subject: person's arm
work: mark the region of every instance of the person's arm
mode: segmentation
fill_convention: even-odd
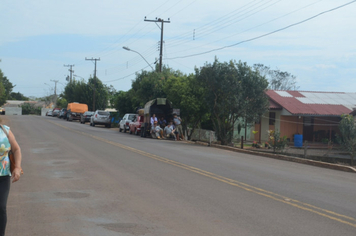
[[[21,166],[22,156],[20,147],[17,142],[15,138],[15,137],[11,131],[10,129],[9,131],[9,140],[11,147],[11,149],[14,155],[15,163],[15,167],[12,173],[12,182],[15,182],[19,180],[21,173]]]

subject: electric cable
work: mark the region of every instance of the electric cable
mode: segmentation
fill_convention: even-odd
[[[229,45],[199,53],[192,54],[190,55],[167,58],[168,60],[171,59],[175,59],[192,57],[202,55],[216,51],[223,50],[223,49],[233,47],[238,45],[241,44],[259,39],[276,33],[301,24],[311,20],[320,16],[331,12],[339,9],[356,2],[356,0],[347,3],[331,9],[327,10],[308,18],[298,22],[289,25],[284,27],[262,35],[258,36],[245,40]]]

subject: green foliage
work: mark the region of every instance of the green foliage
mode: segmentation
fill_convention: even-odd
[[[68,103],[66,99],[61,97],[62,98],[57,99],[57,102],[56,107],[61,108],[67,108]]]
[[[94,78],[90,77],[88,83],[83,80],[78,81],[73,78],[72,83],[68,83],[64,90],[62,97],[66,99],[68,103],[77,102],[87,104],[89,110],[93,110],[93,103],[94,89],[95,91],[95,110],[99,109],[103,109],[107,108],[108,97],[108,93],[106,88],[98,78]]]
[[[23,94],[19,92],[15,93],[17,92],[11,92],[9,100],[15,100],[24,101],[28,101],[29,99],[29,98],[23,95]]]
[[[4,104],[10,97],[10,93],[11,93],[13,88],[16,87],[6,78],[0,68],[0,106]]]
[[[173,104],[174,108],[179,108],[181,112],[180,116],[182,120],[182,125],[185,131],[189,127],[191,128],[188,134],[188,140],[193,133],[195,128],[199,125],[201,121],[208,118],[207,113],[207,109],[206,105],[202,99],[201,99],[204,93],[204,88],[199,85],[194,75],[190,75],[188,76],[180,74],[176,74],[168,77],[166,82],[164,86],[164,91],[167,95],[167,97]]]
[[[344,149],[349,152],[351,159],[351,165],[353,165],[353,162],[356,155],[356,126],[355,121],[353,116],[345,114],[341,116],[342,120],[340,121],[339,128],[341,134],[340,136],[341,142],[343,146]]]
[[[231,142],[233,135],[233,130],[236,120],[241,117],[246,119],[250,122],[254,121],[265,112],[268,106],[268,99],[264,92],[268,86],[268,82],[260,75],[258,71],[254,70],[245,63],[239,62],[237,63],[233,61],[221,63],[216,58],[213,64],[208,63],[203,67],[196,70],[196,77],[198,82],[203,89],[203,94],[202,99],[204,100],[212,119],[215,131],[219,140],[224,144]]]
[[[287,145],[288,143],[287,136],[283,136],[283,137],[280,136],[280,132],[275,130],[270,130],[268,131],[269,139],[268,144],[273,148],[273,152],[277,152],[275,151],[278,150],[283,151]]]
[[[25,115],[33,114],[38,115],[42,114],[41,113],[41,107],[36,107],[34,104],[30,103],[25,103],[21,105],[22,110],[22,114]]]
[[[121,117],[122,117],[127,113],[134,113],[135,111],[133,101],[134,100],[132,96],[133,92],[132,88],[131,90],[127,91],[128,92],[120,91],[118,92],[115,98],[114,103],[114,107],[118,110],[120,118]]]
[[[0,105],[2,105],[6,103],[6,96],[5,89],[2,83],[0,81]]]

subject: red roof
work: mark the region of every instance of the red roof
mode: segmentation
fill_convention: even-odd
[[[276,109],[277,105],[282,107],[294,115],[305,115],[338,116],[344,114],[349,114],[352,110],[353,107],[356,107],[356,93],[347,93],[325,92],[292,91],[282,91],[268,90],[266,93],[270,100],[270,109]]]

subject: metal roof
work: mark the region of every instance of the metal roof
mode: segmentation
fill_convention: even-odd
[[[356,108],[356,93],[330,92],[322,92],[300,91],[284,91],[268,90],[266,93],[269,98],[275,103],[276,103],[288,111],[292,114],[297,115],[331,115],[335,116],[337,115],[348,114],[353,111],[353,108]],[[273,106],[270,106],[271,109],[275,109],[276,105],[269,103]]]

